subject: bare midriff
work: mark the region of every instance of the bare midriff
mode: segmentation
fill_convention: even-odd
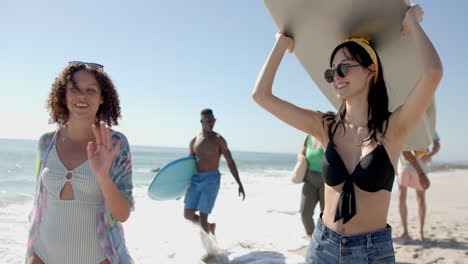
[[[322,220],[327,227],[341,234],[350,235],[377,231],[386,228],[387,224],[387,216],[389,208],[391,192],[385,190],[380,190],[376,192],[367,192],[360,189],[355,185],[354,186],[356,201],[356,214],[345,224],[343,224],[343,219],[334,222],[335,213],[340,196],[341,189],[343,184],[331,187],[332,186],[325,185],[325,208],[322,216]]]

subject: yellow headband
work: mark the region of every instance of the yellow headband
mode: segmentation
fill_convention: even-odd
[[[375,67],[374,84],[376,84],[379,72],[379,67],[377,55],[375,51],[370,45],[369,41],[367,39],[363,38],[358,38],[352,37],[354,38],[349,38],[344,41],[343,43],[350,42],[354,42],[358,44],[365,49],[370,56],[372,60],[375,65]]]

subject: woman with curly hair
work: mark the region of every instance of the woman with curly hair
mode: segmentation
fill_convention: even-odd
[[[110,129],[110,125],[117,125],[120,117],[120,108],[118,95],[111,80],[103,70],[103,66],[95,63],[71,62],[58,76],[52,86],[47,103],[50,114],[50,122],[58,125],[57,130],[43,135],[39,141],[36,169],[36,189],[34,206],[30,216],[30,229],[26,259],[27,264],[52,263],[133,263],[125,244],[121,223],[127,220],[133,207],[131,158],[128,141],[123,134]]]
[[[338,113],[326,113],[300,108],[273,95],[272,86],[276,73],[285,52],[293,49],[293,39],[278,33],[276,44],[259,75],[253,95],[254,100],[262,107],[284,122],[318,139],[325,151],[322,163],[322,173],[325,183],[325,206],[314,230],[306,259],[306,263],[396,263],[392,242],[391,227],[386,224],[397,160],[411,132],[422,118],[424,113],[430,104],[443,73],[442,66],[437,52],[419,24],[422,18],[423,12],[421,6],[412,4],[408,9],[403,20],[403,34],[411,34],[419,64],[419,79],[403,104],[393,112],[389,112],[389,101],[382,68],[382,63],[371,43],[364,38],[351,38],[336,46],[330,56],[329,69],[325,70],[324,77],[342,103]]]

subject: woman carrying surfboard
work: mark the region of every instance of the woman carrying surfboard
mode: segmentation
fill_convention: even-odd
[[[117,125],[120,117],[120,108],[118,95],[113,83],[100,64],[74,61],[64,68],[52,85],[47,104],[50,114],[50,121],[58,125],[57,130],[43,135],[40,139],[36,167],[36,190],[34,206],[30,216],[31,224],[26,259],[28,264],[61,263],[79,264],[84,263],[123,263],[133,263],[126,247],[121,223],[127,220],[133,206],[132,185],[132,166],[129,145],[125,136],[121,133],[110,129],[110,125]]]
[[[344,261],[351,263],[394,263],[395,259],[391,234],[391,227],[387,225],[387,216],[397,160],[410,133],[414,129],[428,107],[443,74],[442,65],[435,49],[419,24],[423,14],[421,6],[412,4],[404,15],[402,35],[411,34],[417,53],[420,70],[419,79],[404,103],[393,112],[389,111],[387,90],[381,62],[372,45],[368,40],[360,38],[351,38],[338,45],[331,54],[329,69],[325,70],[324,77],[342,103],[337,113],[325,113],[301,108],[277,97],[272,94],[272,85],[278,68],[286,50],[293,51],[293,40],[281,33],[277,34],[277,40],[264,66],[259,74],[253,94],[254,100],[262,107],[284,122],[318,139],[325,148],[325,152],[322,171],[325,183],[325,208],[315,228],[307,254],[307,263],[337,263]]]

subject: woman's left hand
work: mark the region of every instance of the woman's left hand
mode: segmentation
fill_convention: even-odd
[[[87,146],[88,157],[90,164],[90,166],[95,176],[100,183],[109,178],[110,169],[114,160],[114,159],[120,150],[121,140],[119,140],[115,146],[112,145],[112,141],[110,133],[110,128],[105,125],[106,124],[101,123],[98,129],[95,125],[92,125],[92,129],[96,140],[96,142],[89,142]]]
[[[416,19],[417,22],[422,22],[423,18],[424,12],[421,6],[417,4],[411,4],[407,10],[403,19],[402,24],[401,37],[405,37],[409,30],[410,24]]]

